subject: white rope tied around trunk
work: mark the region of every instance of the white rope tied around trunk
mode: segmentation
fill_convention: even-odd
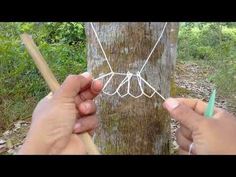
[[[145,96],[149,98],[153,97],[156,94],[160,96],[164,101],[166,99],[149,83],[141,76],[141,74],[144,68],[148,62],[153,53],[160,41],[163,35],[167,25],[167,21],[164,25],[164,26],[159,37],[151,51],[140,70],[135,73],[132,73],[128,71],[127,73],[114,72],[109,61],[101,43],[93,24],[94,23],[90,23],[90,24],[95,35],[99,45],[101,49],[107,63],[109,67],[110,71],[110,72],[106,74],[103,74],[99,77],[95,79],[97,80],[101,79],[108,76],[110,76],[109,77],[108,81],[104,84],[103,90],[102,90],[104,94],[111,96],[117,94],[122,98],[129,95],[130,96],[134,98],[138,98],[144,95]],[[125,76],[125,77],[120,83],[114,92],[110,93],[105,91],[106,88],[109,84],[112,79],[115,75],[118,75]],[[132,77],[136,77],[138,82],[139,87],[141,92],[138,96],[137,94],[136,96],[130,93],[130,81]],[[146,84],[152,91],[152,92],[149,96],[148,94],[144,92],[143,85],[144,84]],[[127,85],[127,91],[126,93],[122,95],[120,92],[120,88],[125,85],[126,83]]]

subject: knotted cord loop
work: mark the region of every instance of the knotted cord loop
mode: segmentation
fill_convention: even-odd
[[[159,37],[151,51],[140,70],[135,73],[137,74],[134,74],[128,71],[127,73],[114,72],[110,64],[97,33],[92,22],[90,24],[95,35],[99,45],[101,49],[107,63],[109,67],[110,71],[109,73],[105,74],[103,74],[97,78],[95,79],[97,80],[102,79],[105,77],[109,76],[109,78],[105,84],[104,85],[103,90],[102,90],[104,94],[111,96],[117,94],[122,98],[128,95],[134,98],[138,98],[142,96],[143,95],[149,98],[153,97],[156,93],[157,94],[164,100],[166,99],[150,84],[144,79],[141,75],[142,72],[149,60],[157,46],[161,39],[163,35],[167,25],[167,22],[166,22]],[[115,75],[125,76],[125,77],[120,83],[116,89],[113,93],[106,92],[105,90],[112,79]],[[132,77],[136,77],[138,82],[139,87],[142,93],[136,96],[130,93],[130,82]],[[143,85],[146,84],[152,91],[151,95],[148,95],[148,94],[144,92]],[[122,95],[120,92],[120,88],[124,85],[126,84],[127,82],[127,91],[126,93]]]

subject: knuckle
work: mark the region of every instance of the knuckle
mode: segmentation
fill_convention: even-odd
[[[72,81],[76,79],[76,75],[73,75],[71,74],[67,76],[66,81]]]
[[[202,100],[197,98],[194,98],[193,101],[195,104],[195,106],[201,102],[202,102]]]
[[[86,101],[86,97],[85,92],[83,92],[79,94],[79,96],[82,101]]]
[[[86,102],[91,105],[94,106],[95,104],[93,100],[87,100]]]
[[[84,104],[88,105],[87,106],[87,112],[88,114],[95,113],[97,108],[95,103],[93,103],[95,102],[91,100],[87,100]]]
[[[173,116],[177,116],[182,115],[180,116],[184,115],[185,111],[186,112],[185,108],[181,103],[178,107],[173,110],[171,111],[173,112],[171,112]]]

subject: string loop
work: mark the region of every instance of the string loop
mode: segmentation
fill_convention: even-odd
[[[114,72],[109,61],[101,43],[101,42],[95,29],[93,23],[90,23],[92,29],[94,33],[100,47],[107,63],[109,67],[110,71],[110,72],[106,74],[102,74],[102,75],[95,79],[96,80],[102,79],[108,76],[110,77],[104,85],[103,90],[102,90],[104,94],[111,96],[117,94],[122,98],[128,95],[134,98],[138,98],[144,95],[145,96],[149,98],[153,97],[156,94],[160,96],[164,101],[166,99],[149,83],[144,79],[141,75],[142,72],[149,60],[157,46],[163,36],[165,30],[167,25],[167,22],[165,22],[164,26],[158,39],[155,44],[144,63],[139,71],[138,71],[134,74],[128,71],[127,73]],[[111,82],[112,78],[116,75],[125,76],[123,80],[120,83],[114,92],[110,93],[106,91],[105,91],[108,85]],[[130,92],[130,85],[131,79],[132,77],[136,77],[141,93],[142,94],[136,95],[136,96],[131,93]],[[143,87],[144,84],[147,85],[150,90],[152,90],[152,92],[149,96],[144,90]],[[125,85],[126,83],[127,85],[127,91],[125,94],[121,94],[120,92],[120,88]]]

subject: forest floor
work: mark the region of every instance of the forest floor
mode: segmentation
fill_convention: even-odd
[[[210,95],[213,88],[214,88],[214,84],[208,80],[209,76],[216,71],[211,66],[207,66],[191,61],[182,62],[184,61],[179,61],[176,65],[175,76],[176,92],[175,97],[181,97],[198,98],[204,101],[208,101]],[[22,144],[25,138],[30,125],[30,119],[26,120],[21,120],[14,123],[9,130],[5,131],[0,138],[0,154],[14,154],[18,151]],[[216,106],[226,109],[231,112],[236,113],[236,107],[233,105],[229,105],[230,101],[223,97],[217,94],[216,102]],[[172,120],[171,123],[171,136],[172,134],[171,143],[171,154],[176,154],[177,152],[178,146],[176,142],[174,134],[179,125],[176,121]]]
[[[184,61],[180,61],[176,64],[175,75],[176,93],[175,97],[197,98],[202,100],[206,102],[208,102],[212,91],[215,87],[214,83],[210,82],[209,77],[210,76],[215,72],[217,72],[216,68],[213,67],[209,65],[205,65],[205,63],[203,62]],[[236,105],[232,103],[236,103],[236,96],[230,97],[226,98],[221,95],[217,93],[216,97],[216,101],[215,105],[218,107],[223,108],[236,115]],[[176,154],[178,149],[178,146],[176,142],[175,133],[179,125],[176,121],[172,119],[171,122],[171,136],[172,143],[171,150],[171,154]]]

